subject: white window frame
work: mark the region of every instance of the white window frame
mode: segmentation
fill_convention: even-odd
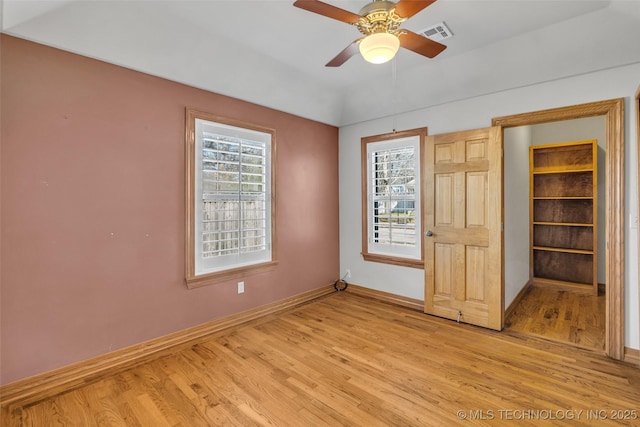
[[[363,242],[362,253],[365,260],[419,268],[423,268],[422,210],[422,181],[421,176],[423,162],[422,148],[426,135],[426,128],[362,138],[363,176]],[[397,196],[389,192],[383,198],[375,195],[374,186],[374,153],[398,150],[408,148],[414,150],[414,158],[413,173],[415,190],[413,194],[414,199],[413,220],[414,227],[413,236],[414,245],[396,244],[392,242],[381,242],[376,236],[379,224],[375,218],[380,218],[380,213],[375,211],[375,201],[388,200],[388,206],[392,205],[395,200],[407,200],[407,193]],[[393,228],[391,227],[389,233],[393,236]]]
[[[275,268],[275,176],[274,172],[275,144],[275,130],[192,110],[187,108],[186,160],[187,186],[186,209],[187,213],[186,248],[186,280],[188,287],[196,287],[270,270]],[[215,135],[227,139],[239,148],[244,144],[254,147],[262,145],[265,160],[260,185],[264,190],[263,194],[248,194],[238,190],[237,194],[232,193],[212,192],[205,194],[203,187],[203,142],[205,138],[210,138]],[[238,217],[237,232],[231,233],[236,244],[228,251],[214,251],[215,255],[205,256],[204,228],[205,220],[204,216],[205,198],[213,200],[227,200],[231,203],[254,200],[264,203],[264,218],[260,227],[259,249],[254,248],[247,250],[242,241],[242,205],[237,206],[241,216]],[[242,155],[238,161],[239,171],[242,166]]]

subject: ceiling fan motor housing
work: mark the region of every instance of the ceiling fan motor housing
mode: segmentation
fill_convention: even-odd
[[[384,0],[376,0],[364,6],[359,13],[361,17],[355,25],[362,34],[367,35],[375,33],[389,33],[394,34],[398,29],[401,23],[405,21],[407,17],[400,17],[395,12],[396,3]]]

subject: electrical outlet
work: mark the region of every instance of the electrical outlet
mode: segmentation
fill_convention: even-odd
[[[244,281],[239,281],[237,287],[238,285],[238,294],[240,294],[244,293],[245,289],[245,285]]]
[[[346,272],[346,278],[350,278],[351,276],[351,274],[350,269],[347,269]]]

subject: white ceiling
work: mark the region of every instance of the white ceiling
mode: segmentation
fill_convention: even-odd
[[[429,59],[402,49],[391,63],[376,65],[366,63],[358,54],[339,68],[327,68],[323,65],[361,34],[353,26],[293,7],[293,0],[234,0],[230,1],[152,0],[0,0],[3,32],[147,73],[337,126],[342,126],[488,93],[640,62],[640,0],[439,0],[404,23],[403,27],[417,32],[444,20],[455,36],[442,42],[449,47],[435,59]],[[356,13],[368,2],[327,0],[334,5]]]

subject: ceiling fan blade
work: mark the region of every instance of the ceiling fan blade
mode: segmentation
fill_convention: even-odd
[[[338,67],[345,63],[346,61],[359,52],[359,44],[362,38],[354,41],[342,51],[334,58],[324,66],[328,67]]]
[[[411,17],[419,12],[436,1],[437,0],[400,0],[395,7],[395,11],[398,16],[402,17],[407,18]]]
[[[429,39],[407,30],[403,30],[399,35],[400,43],[401,47],[402,47],[427,57],[432,58],[436,56],[446,49],[447,46]]]
[[[337,7],[317,0],[298,0],[294,2],[294,6],[312,12],[350,24],[355,24],[360,18],[360,16],[356,14]]]

